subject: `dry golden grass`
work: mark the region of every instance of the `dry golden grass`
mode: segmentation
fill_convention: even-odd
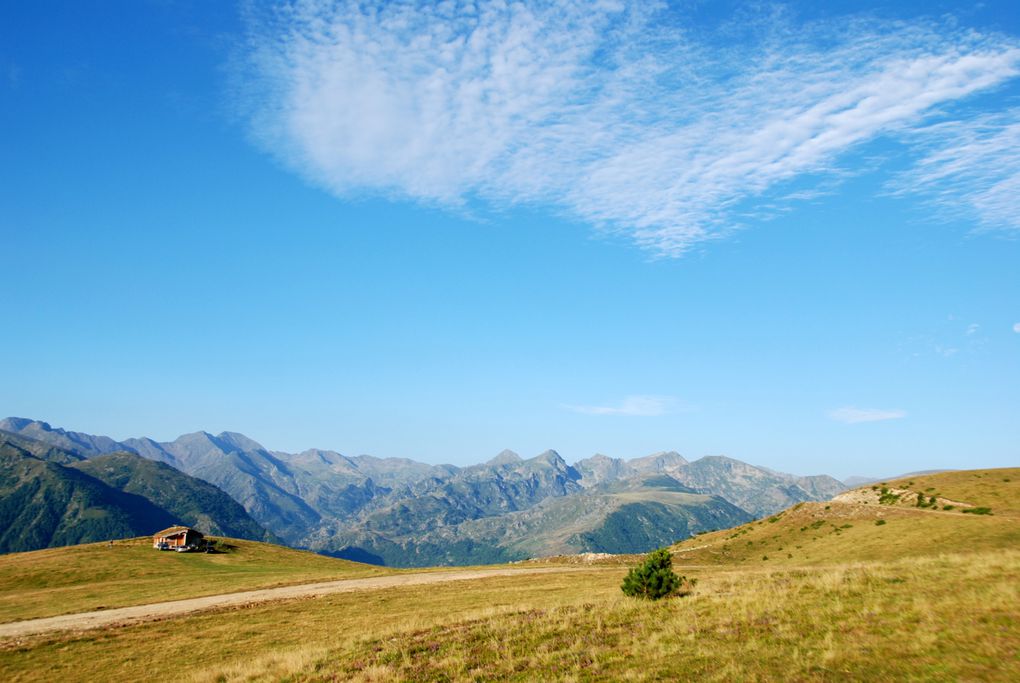
[[[693,596],[652,603],[625,598],[618,589],[626,567],[596,565],[543,575],[497,577],[455,583],[407,587],[251,606],[126,627],[0,643],[0,679],[13,681],[88,680],[296,681],[645,680],[955,680],[1020,681],[1020,515],[1010,505],[1020,470],[918,476],[903,488],[934,487],[941,497],[994,508],[991,517],[895,505],[804,504],[770,519],[692,539],[679,546],[678,571],[699,580]],[[277,575],[293,578],[319,570],[313,562],[301,570],[285,566],[297,557],[283,554]],[[50,587],[79,589],[89,563],[79,559],[71,577]],[[121,590],[119,581],[101,575],[98,592]],[[196,578],[216,581],[212,567]],[[156,577],[145,591],[160,587]]]
[[[888,481],[886,486],[906,489],[914,492],[967,502],[973,505],[991,508],[994,515],[1020,516],[1020,468],[1002,468],[985,470],[967,470],[909,477]]]
[[[803,503],[774,516],[726,530],[694,537],[674,546],[676,564],[773,565],[823,564],[837,561],[896,559],[911,556],[925,556],[948,551],[965,550],[972,552],[990,551],[999,548],[1020,548],[1020,516],[1014,498],[1020,501],[1020,469],[944,473],[889,482],[890,486],[992,508],[992,516],[965,514],[958,508],[948,511],[903,504],[879,505],[877,491],[873,503]]]
[[[227,540],[232,550],[222,554],[182,554],[152,550],[150,538],[141,538],[28,552],[0,555],[0,622],[179,599],[314,581],[386,574],[386,569],[322,556],[275,545],[232,539]]]
[[[9,645],[0,655],[0,670],[6,680],[104,680],[113,675],[126,680],[162,680],[169,675],[154,662],[175,662],[171,677],[202,681],[301,680],[668,680],[687,677],[714,680],[833,680],[837,679],[976,680],[1018,680],[1020,669],[1020,550],[968,555],[949,555],[823,567],[710,569],[695,573],[700,581],[693,596],[653,604],[626,598],[618,591],[622,570],[607,567],[574,574],[511,577],[273,604],[101,632],[36,639]]]
[[[574,586],[591,585],[609,594],[617,590],[619,570],[592,570],[542,576],[499,577],[476,581],[401,588],[258,605],[122,628],[19,640],[6,643],[0,654],[0,680],[104,680],[112,670],[127,680],[163,680],[166,672],[152,669],[153,661],[174,661],[178,677],[249,668],[259,661],[270,662],[283,655],[290,660],[309,650],[318,656],[363,637],[429,627],[444,620],[474,619],[517,611],[522,604],[569,605],[577,598]]]
[[[575,605],[532,607],[494,618],[467,620],[371,639],[356,646],[336,650],[294,676],[298,680],[713,680],[719,681],[872,679],[943,680],[1016,680],[1020,673],[1020,553],[974,558],[950,556],[886,564],[866,564],[802,570],[746,571],[705,574],[694,597],[648,604],[613,593],[588,598],[580,593]]]

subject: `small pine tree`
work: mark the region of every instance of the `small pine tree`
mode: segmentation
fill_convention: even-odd
[[[681,589],[686,586],[693,586],[694,580],[687,581],[686,577],[679,576],[672,570],[672,558],[667,548],[661,548],[649,554],[644,563],[631,569],[624,580],[621,589],[626,595],[639,598],[655,600],[678,594],[682,594]]]

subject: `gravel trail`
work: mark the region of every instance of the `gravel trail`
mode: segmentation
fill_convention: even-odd
[[[583,570],[591,568],[548,567],[534,568],[483,569],[402,574],[356,579],[347,579],[248,591],[57,616],[0,624],[0,638],[14,638],[70,630],[77,631],[124,625],[191,614],[207,610],[298,598],[305,598],[330,594],[459,581],[493,577]]]

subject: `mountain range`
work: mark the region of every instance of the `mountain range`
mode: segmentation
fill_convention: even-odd
[[[56,449],[45,462],[67,466],[121,485],[121,492],[146,494],[156,505],[168,505],[165,486],[129,487],[137,460],[157,463],[223,490],[256,522],[287,544],[351,559],[400,566],[499,562],[553,554],[587,552],[640,552],[706,531],[736,525],[803,501],[826,500],[846,487],[829,476],[800,477],[776,472],[722,456],[709,456],[690,462],[672,450],[626,461],[598,454],[569,465],[553,450],[526,460],[508,450],[481,464],[465,467],[427,464],[400,458],[352,457],[328,450],[311,449],[294,454],[268,450],[243,434],[195,432],[165,443],[146,438],[123,440],[64,430],[36,420],[9,418],[0,421],[0,430],[37,443],[36,450]],[[192,517],[199,518],[202,504],[192,504]],[[57,463],[60,458],[79,458],[73,463]]]

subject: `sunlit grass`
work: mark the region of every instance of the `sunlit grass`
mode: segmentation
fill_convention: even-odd
[[[703,573],[694,597],[652,603],[630,600],[614,592],[594,597],[578,594],[575,604],[560,606],[529,605],[511,614],[468,620],[379,637],[332,652],[298,674],[298,680],[542,680],[627,679],[792,680],[863,678],[922,680],[1015,680],[1020,673],[1020,552],[1001,556],[949,556],[897,562],[796,570]]]
[[[977,516],[896,505],[806,504],[743,527],[701,536],[681,544],[677,560],[681,573],[700,581],[691,597],[653,602],[625,598],[619,589],[626,565],[584,566],[587,560],[559,558],[545,563],[570,565],[563,572],[499,577],[424,586],[409,586],[242,607],[133,626],[7,641],[0,650],[0,679],[33,681],[68,680],[318,681],[463,680],[778,680],[1020,680],[1020,517],[1007,506],[1012,490],[999,488],[986,477],[954,473],[951,479],[917,480],[948,498],[995,508],[993,516]],[[34,570],[0,569],[28,584],[43,582],[41,567],[55,572],[37,591],[85,591],[90,562],[102,569],[95,584],[95,599],[159,594],[161,583],[185,570],[146,573],[150,558],[168,555],[136,550],[143,587],[131,594],[117,578],[116,564],[96,559],[103,547],[82,548],[61,575],[59,555],[37,556]],[[226,567],[187,565],[208,587],[259,581],[296,582],[322,572],[352,576],[366,568],[253,544]],[[167,563],[204,558],[167,556]],[[1017,475],[993,471],[998,481]],[[15,596],[20,589],[4,586],[5,595]]]
[[[697,677],[712,680],[824,680],[844,677],[919,680],[1011,680],[1020,674],[1020,551],[950,555],[820,567],[708,569],[688,573],[700,579],[693,596],[654,603],[626,598],[619,592],[620,568],[596,568],[578,573],[494,578],[453,584],[400,588],[259,606],[99,632],[24,640],[0,654],[0,668],[10,680],[104,679],[114,672],[128,680],[160,680],[166,673],[152,668],[152,661],[174,661],[174,676],[200,680],[447,680],[508,679],[614,680]]]
[[[1010,469],[944,473],[889,482],[889,486],[931,494],[973,505],[992,507],[993,515],[964,514],[958,508],[948,511],[905,504],[882,505],[877,502],[878,492],[871,503],[803,503],[774,516],[730,529],[697,536],[674,546],[676,564],[781,565],[825,564],[835,561],[894,559],[907,556],[922,556],[963,549],[976,552],[1005,548],[1020,548],[1020,508],[1014,500],[1020,500],[1020,469]]]
[[[229,552],[218,554],[161,552],[152,549],[150,539],[144,538],[0,555],[0,622],[209,595],[304,582],[385,574],[386,569],[330,558],[275,545],[231,539]]]

